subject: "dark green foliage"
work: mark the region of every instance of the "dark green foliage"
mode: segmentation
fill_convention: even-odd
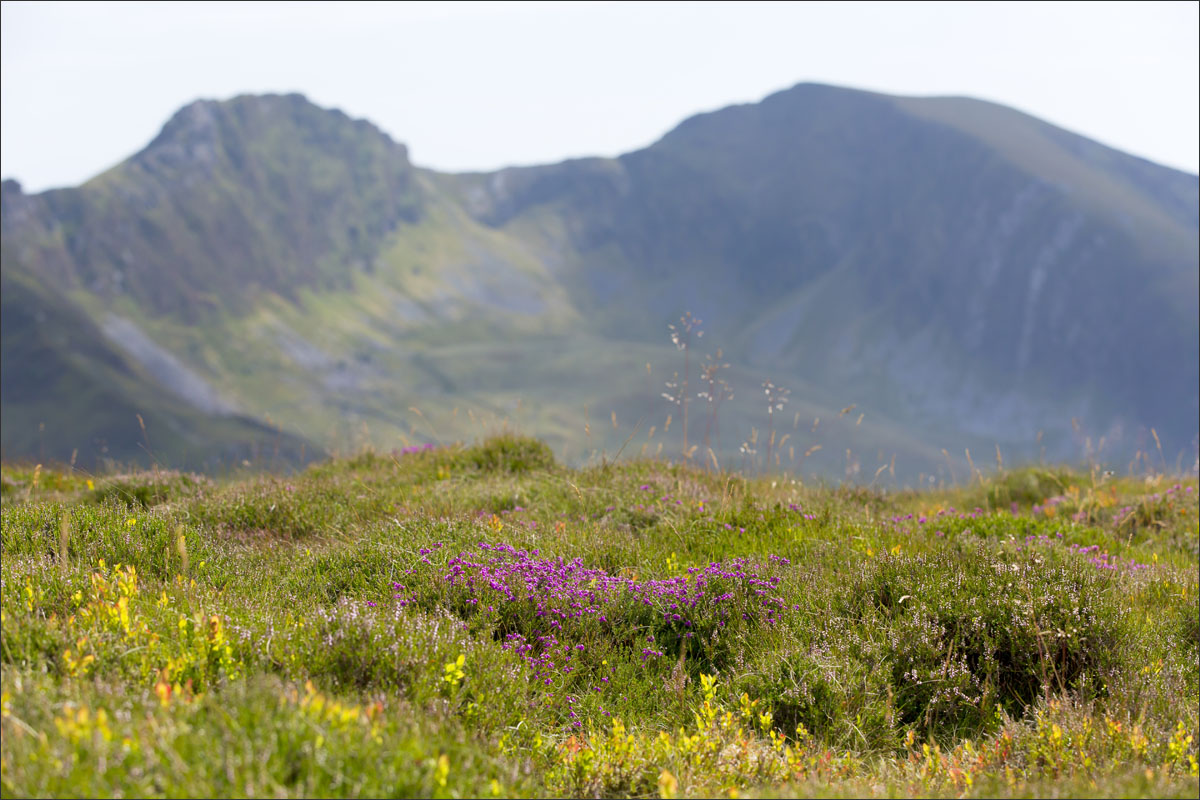
[[[1112,656],[1125,644],[1124,612],[1114,598],[1108,579],[1093,567],[1046,547],[1015,553],[968,545],[929,557],[879,558],[852,588],[845,606],[847,614],[857,611],[865,626],[892,629],[885,652],[891,668],[900,718],[906,722],[967,724],[969,729],[986,723],[997,701],[1011,713],[1018,713],[1045,693],[1078,690],[1081,676],[1103,674],[1116,663]]]

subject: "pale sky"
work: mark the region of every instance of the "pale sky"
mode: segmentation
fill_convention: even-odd
[[[966,95],[1009,105],[1119,149],[1195,174],[1200,167],[1200,3],[751,3],[499,2],[491,3],[2,3],[0,175],[18,178],[28,191],[79,184],[144,148],[175,110],[197,98],[225,99],[244,93],[300,91],[315,103],[370,120],[407,146],[415,164],[448,171],[487,170],[588,155],[612,156],[647,146],[691,114],[759,99],[804,80],[905,95]]]

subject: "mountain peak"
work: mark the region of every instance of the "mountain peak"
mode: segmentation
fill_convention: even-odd
[[[61,284],[83,286],[102,296],[129,295],[151,314],[177,313],[193,320],[225,303],[242,309],[259,289],[291,297],[303,287],[341,288],[352,283],[354,271],[372,269],[381,241],[400,224],[413,224],[420,216],[421,197],[405,147],[368,122],[314,104],[298,94],[196,100],[175,112],[152,142],[132,158],[77,188],[60,190],[25,200],[15,185],[4,184],[4,227],[6,243],[10,233],[27,233],[25,240],[43,251],[28,260],[61,265],[55,273]],[[60,242],[32,235],[36,225],[50,231],[69,222]]]
[[[144,163],[164,160],[170,164],[212,166],[222,150],[236,149],[260,139],[272,147],[278,138],[293,139],[298,145],[326,150],[345,150],[363,146],[378,148],[407,164],[407,148],[394,140],[385,132],[366,120],[353,119],[340,110],[318,106],[299,93],[240,95],[227,100],[199,99],[184,106],[170,118],[152,142],[134,158]]]

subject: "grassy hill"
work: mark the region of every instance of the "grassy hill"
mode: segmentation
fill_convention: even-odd
[[[170,471],[100,473],[0,467],[0,702],[0,786],[6,796],[1001,796],[1196,796],[1200,692],[1197,482],[1154,472],[1125,477],[1052,468],[1001,471],[960,484],[897,492],[699,470],[644,457],[581,469],[564,468],[539,441],[505,435],[475,445],[358,452],[285,477],[265,474],[219,480]]]

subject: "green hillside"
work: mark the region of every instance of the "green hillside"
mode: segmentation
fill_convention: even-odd
[[[0,363],[0,401],[3,405],[3,459],[54,461],[94,469],[106,463],[160,464],[216,472],[241,468],[243,462],[280,469],[323,455],[319,445],[237,413],[215,415],[196,409],[194,393],[186,399],[164,390],[156,380],[122,352],[108,344],[100,330],[79,307],[41,285],[17,268],[9,268],[7,260],[0,282],[0,332],[7,355]]]

